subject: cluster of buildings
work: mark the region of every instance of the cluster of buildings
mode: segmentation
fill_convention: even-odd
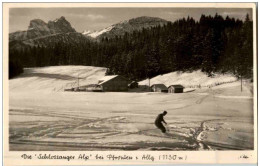
[[[138,88],[138,83],[135,81],[130,81],[124,77],[119,75],[108,75],[99,80],[97,84],[90,84],[85,86],[81,86],[77,88],[71,89],[74,91],[83,91],[102,92],[117,92],[128,91],[129,89]],[[172,85],[168,87],[167,87],[163,84],[154,84],[150,87],[149,87],[151,92],[155,92],[174,93],[183,93],[183,91],[184,87],[181,85]]]
[[[183,93],[183,91],[184,87],[181,85],[171,85],[168,87],[167,87],[163,84],[153,84],[151,87],[151,91],[153,92],[157,92],[172,93]]]

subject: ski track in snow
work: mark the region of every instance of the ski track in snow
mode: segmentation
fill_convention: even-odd
[[[205,143],[203,141],[206,136],[205,131],[210,129],[206,125],[207,122],[219,121],[224,119],[215,119],[207,120],[200,122],[196,122],[201,126],[197,128],[181,127],[175,125],[169,126],[170,133],[165,135],[165,134],[160,133],[160,131],[154,127],[152,128],[134,131],[122,130],[118,130],[111,128],[105,129],[103,124],[116,123],[120,123],[127,122],[127,118],[120,116],[116,116],[112,117],[90,120],[87,122],[81,119],[76,119],[71,122],[69,126],[65,125],[66,121],[61,121],[49,124],[38,125],[36,130],[32,131],[33,127],[28,129],[27,133],[23,136],[14,138],[16,139],[10,139],[10,143],[15,144],[44,145],[44,142],[48,144],[51,142],[41,141],[40,143],[36,140],[47,138],[56,138],[73,139],[71,140],[80,139],[81,140],[85,138],[90,139],[97,141],[96,143],[88,143],[88,146],[93,146],[97,148],[98,143],[100,148],[105,145],[100,144],[97,140],[106,139],[110,137],[125,136],[131,137],[133,135],[137,135],[150,137],[160,139],[168,139],[169,143],[173,139],[178,140],[179,143],[188,142],[185,147],[189,147],[194,150],[215,150]],[[85,141],[81,143],[77,141],[77,146],[69,141],[63,145],[79,147],[85,147]],[[44,113],[34,113],[31,110],[30,115],[43,116],[49,116],[54,114],[52,113],[48,114]],[[194,131],[194,133],[179,132],[180,130],[188,128],[190,131]],[[58,113],[55,117],[67,118],[66,114],[64,115]],[[110,149],[116,148],[117,149],[122,149],[119,147],[115,147],[115,144],[107,147]],[[25,112],[23,111],[15,110],[11,110],[11,112]],[[149,133],[152,131],[159,131],[154,133],[155,132]],[[52,146],[56,146],[54,142]],[[72,132],[73,130],[79,132]],[[60,140],[56,143],[59,144]],[[12,131],[10,134],[13,135]],[[94,131],[91,130],[94,129]]]
[[[194,91],[181,94],[141,93],[86,93],[62,92],[62,88],[74,86],[76,77],[82,77],[81,83],[95,83],[100,78],[104,76],[106,69],[81,66],[61,66],[57,67],[46,67],[42,68],[26,69],[24,75],[17,79],[10,80],[9,141],[11,150],[113,150],[181,150],[252,149],[253,136],[252,97],[252,87],[246,85],[243,92],[240,92],[240,84],[237,82],[218,86],[211,88],[199,88]],[[189,75],[196,79],[196,85],[206,80],[208,85],[215,82],[205,77],[199,72],[195,72],[182,75],[174,73],[162,76],[158,76],[154,81],[158,81],[160,77],[170,85],[174,79],[167,77],[172,75],[185,78],[184,83],[190,84]],[[165,135],[153,124],[155,118],[162,110],[166,110],[170,113],[165,118],[170,125],[168,127],[169,133]],[[234,81],[233,77],[229,76],[222,78],[219,76],[214,80]],[[218,134],[225,137],[218,140]],[[193,74],[201,76],[201,80]]]

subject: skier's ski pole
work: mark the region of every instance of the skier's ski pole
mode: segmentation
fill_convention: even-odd
[[[169,128],[168,124],[165,124],[165,125],[167,132],[169,132]]]

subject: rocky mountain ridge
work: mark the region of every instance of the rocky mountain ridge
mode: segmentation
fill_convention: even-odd
[[[61,16],[61,17],[53,21],[49,21],[47,23],[40,19],[34,19],[30,21],[27,31],[20,31],[14,32],[9,34],[9,48],[16,48],[20,49],[29,46],[45,46],[54,44],[60,42],[65,43],[63,42],[70,43],[79,43],[83,42],[87,40],[99,41],[103,38],[112,38],[116,36],[122,36],[126,33],[131,33],[136,30],[138,31],[144,28],[149,28],[157,26],[161,26],[169,22],[160,18],[143,16],[124,21],[114,24],[99,31],[95,31],[93,32],[89,31],[85,31],[82,33],[77,32],[65,18],[65,17]]]
[[[90,40],[80,33],[76,32],[76,31],[66,19],[63,16],[53,21],[48,21],[48,23],[47,23],[40,19],[34,19],[30,21],[28,28],[28,30],[24,31],[19,31],[12,33],[9,34],[9,48],[12,49],[21,49],[30,46],[43,46],[52,45],[56,43],[70,43],[77,44],[85,41]]]
[[[105,37],[110,38],[112,38],[116,36],[123,36],[127,31],[127,33],[131,33],[136,30],[138,31],[146,28],[149,28],[157,26],[162,26],[167,23],[170,22],[163,19],[155,17],[141,16],[142,17],[133,18],[129,20],[122,21],[116,24],[114,24],[99,31],[93,31],[95,32],[87,31],[85,30],[82,34],[89,37],[96,39],[100,39]]]
[[[29,26],[28,25],[28,30],[24,31],[19,31],[12,33],[9,34],[9,41],[18,40],[22,40],[22,41],[36,38],[50,35],[63,33],[67,33],[76,32],[76,31],[66,19],[62,16],[54,21],[50,21],[47,23],[40,19],[35,19],[31,20]]]

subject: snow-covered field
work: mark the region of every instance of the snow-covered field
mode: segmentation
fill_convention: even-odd
[[[145,92],[146,93],[122,92],[63,92],[61,89],[68,86],[75,82],[78,76],[82,78],[80,82],[82,84],[94,83],[105,74],[105,68],[88,67],[80,66],[60,66],[58,67],[51,67],[28,69],[25,73],[19,77],[9,81],[10,96],[9,123],[10,150],[123,150],[219,150],[242,149],[253,149],[254,145],[253,130],[253,104],[252,83],[244,83],[243,88],[243,92],[240,92],[240,86],[239,82],[235,82],[209,88],[196,89],[196,91],[179,94],[172,94]],[[164,110],[169,111],[165,118],[169,132],[167,135],[163,135],[154,125],[154,121],[157,115]],[[203,79],[201,84],[207,80]]]
[[[38,91],[45,92],[62,91],[66,88],[78,87],[78,78],[80,86],[90,84],[96,84],[100,78],[105,77],[106,68],[99,67],[83,66],[52,66],[50,67],[28,68],[24,69],[24,73],[20,75],[18,79],[12,79],[9,83],[9,88],[10,92],[25,91],[35,92]]]

